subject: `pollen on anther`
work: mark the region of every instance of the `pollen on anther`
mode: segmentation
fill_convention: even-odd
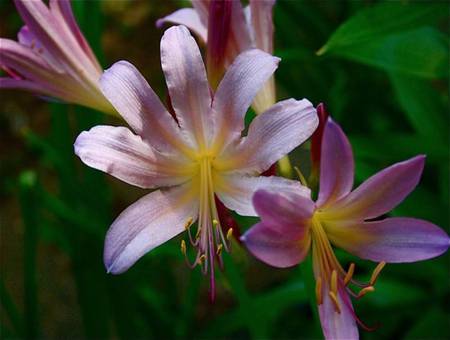
[[[317,304],[320,305],[323,303],[322,294],[322,281],[321,277],[318,277],[316,281],[316,285],[315,289]]]
[[[352,278],[354,273],[355,265],[354,263],[351,263],[344,279],[344,285],[347,286],[349,282],[350,282]]]
[[[187,250],[186,245],[186,243],[183,239],[181,242],[180,248],[183,255],[186,255]]]
[[[229,228],[226,235],[226,239],[229,241],[231,239],[233,232],[233,228]]]
[[[370,281],[370,285],[374,285],[380,273],[386,264],[386,263],[384,260],[377,265],[372,274]]]
[[[330,291],[329,292],[329,296],[334,305],[335,309],[335,310],[339,315],[341,312],[340,305],[336,295],[334,292]]]
[[[192,217],[188,217],[190,218],[186,221],[185,225],[185,229],[190,229],[188,228],[192,225],[193,219]]]
[[[331,283],[330,281],[331,286],[331,290],[336,296],[337,292],[337,271],[335,270],[333,270],[331,276]]]
[[[357,298],[359,299],[361,298],[368,293],[371,292],[375,291],[375,288],[373,286],[369,286],[364,288],[358,293]]]
[[[219,257],[223,249],[223,244],[219,244],[219,247],[218,245],[216,253]]]

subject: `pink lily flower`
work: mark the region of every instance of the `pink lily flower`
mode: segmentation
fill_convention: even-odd
[[[248,6],[244,9],[240,1],[231,1],[231,9],[230,30],[226,48],[223,52],[225,56],[225,64],[230,65],[238,54],[248,49],[255,48],[262,50],[273,55],[273,31],[272,10],[275,0],[250,0]],[[210,5],[212,9],[217,0],[191,0],[193,8],[183,8],[157,21],[157,26],[160,27],[165,23],[181,24],[186,26],[191,30],[198,35],[201,40],[206,43],[208,39],[208,26],[210,11]],[[276,102],[275,86],[273,77],[271,76],[256,96],[253,103],[253,107],[257,113],[262,113]],[[219,49],[224,48],[219,45],[210,42]],[[217,25],[223,24],[220,20],[216,20]]]
[[[70,0],[50,0],[48,8],[41,0],[15,0],[16,7],[25,24],[18,34],[18,42],[8,39],[0,38],[0,67],[11,76],[0,78],[0,89],[22,89],[39,95],[53,97],[72,103],[83,105],[110,114],[116,114],[114,109],[100,91],[98,81],[103,71],[88,43],[79,29],[72,12]]]
[[[338,125],[329,119],[325,128],[322,146],[320,176],[320,189],[316,203],[299,191],[264,189],[258,190],[254,196],[253,203],[261,221],[245,233],[242,239],[252,254],[260,260],[270,265],[283,268],[293,266],[301,262],[311,249],[314,274],[316,281],[316,298],[323,332],[326,339],[358,339],[357,324],[367,328],[357,317],[351,303],[350,296],[358,298],[374,290],[375,281],[386,262],[394,263],[411,262],[433,258],[445,252],[449,247],[450,239],[444,231],[432,223],[414,218],[398,217],[372,220],[388,212],[400,203],[417,185],[423,169],[425,157],[419,156],[393,165],[374,175],[352,191],[354,170],[354,164],[351,146],[344,133]],[[353,279],[355,265],[351,264],[347,270],[341,266],[333,251],[332,245],[343,249],[361,258],[379,262],[369,282],[363,283]],[[354,287],[362,289],[357,293]]]
[[[105,72],[100,81],[101,90],[135,133],[124,127],[97,126],[80,134],[75,143],[75,152],[85,164],[108,173],[130,184],[147,189],[156,189],[127,208],[113,223],[107,234],[105,242],[104,261],[108,272],[116,274],[124,272],[146,253],[186,230],[197,254],[192,266],[200,265],[204,273],[211,272],[211,295],[214,296],[214,261],[221,263],[221,251],[230,249],[228,240],[233,230],[223,234],[215,200],[216,196],[226,207],[242,215],[256,215],[250,199],[259,187],[291,188],[308,195],[310,191],[297,182],[273,176],[269,177],[258,176],[278,159],[306,140],[314,131],[318,123],[315,109],[309,101],[289,99],[279,102],[255,119],[250,126],[246,137],[240,137],[244,127],[244,116],[256,93],[277,68],[279,59],[256,49],[246,51],[237,57],[226,73],[214,95],[210,90],[204,65],[198,46],[186,27],[178,26],[167,29],[161,41],[161,62],[176,120],[165,108],[146,81],[134,66],[125,61],[118,62]],[[196,234],[191,234],[191,225],[198,220]],[[186,242],[180,246],[186,256]]]

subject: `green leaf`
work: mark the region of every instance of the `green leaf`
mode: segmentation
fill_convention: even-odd
[[[443,9],[440,5],[425,7],[421,5],[403,5],[398,3],[394,4],[389,3],[376,6],[365,10],[352,17],[337,30],[328,41],[316,54],[321,55],[327,53],[337,55],[343,58],[380,68],[384,70],[427,78],[440,78],[448,76],[448,55],[447,40],[445,36],[435,28],[422,25],[430,23],[430,15],[439,17],[439,11]]]

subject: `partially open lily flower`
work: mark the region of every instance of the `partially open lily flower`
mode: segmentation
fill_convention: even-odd
[[[231,1],[231,7],[230,34],[224,51],[225,55],[225,64],[230,65],[236,56],[247,49],[256,48],[273,55],[273,32],[272,9],[276,0],[249,0],[249,6],[244,8],[239,0]],[[209,22],[210,7],[214,6],[214,3],[222,0],[191,0],[193,8],[183,8],[157,21],[157,26],[161,26],[165,23],[181,24],[186,26],[199,36],[204,43],[209,39],[208,24],[221,24],[220,20]],[[273,77],[270,77],[255,97],[253,107],[257,113],[262,113],[276,102],[275,86]]]
[[[228,242],[232,229],[223,235],[215,201],[216,197],[227,207],[242,215],[256,215],[250,198],[259,187],[283,188],[309,195],[309,190],[297,182],[277,177],[258,176],[280,158],[307,139],[314,131],[318,123],[315,109],[309,101],[289,99],[276,104],[256,118],[250,126],[246,137],[241,136],[244,126],[244,115],[257,92],[276,69],[279,59],[259,50],[249,50],[239,55],[229,68],[214,94],[209,87],[204,64],[196,42],[184,26],[168,28],[161,41],[161,62],[176,120],[165,108],[143,77],[133,65],[124,61],[118,62],[105,72],[100,81],[103,92],[135,133],[124,127],[98,126],[80,134],[75,143],[75,152],[85,164],[108,173],[130,184],[147,189],[159,189],[148,194],[126,209],[113,223],[106,237],[104,259],[108,272],[119,274],[125,271],[147,252],[186,230],[197,253],[193,266],[200,265],[204,272],[210,272],[212,297],[214,293],[214,263],[221,260],[221,252],[228,249]],[[197,220],[198,224],[195,234],[191,232],[191,226]],[[181,245],[182,252],[186,255],[186,242]]]
[[[450,239],[444,231],[432,223],[419,219],[400,217],[372,220],[388,212],[396,206],[416,187],[423,169],[425,157],[419,156],[393,165],[374,175],[352,191],[354,170],[354,163],[351,147],[346,137],[338,125],[329,119],[325,127],[322,145],[320,173],[320,190],[316,203],[304,196],[303,191],[263,189],[256,192],[252,201],[261,221],[244,234],[242,238],[251,253],[263,262],[276,267],[287,267],[296,265],[302,261],[311,249],[314,273],[316,281],[316,296],[323,332],[326,339],[358,339],[357,324],[367,328],[357,317],[351,303],[350,296],[360,298],[369,292],[374,291],[374,284],[385,263],[411,262],[433,258],[445,252],[450,244]],[[353,278],[355,265],[351,264],[347,270],[341,266],[333,251],[332,244],[362,258],[378,262],[368,283],[363,283]]]
[[[85,38],[78,27],[72,12],[70,0],[50,0],[48,8],[42,0],[15,0],[16,7],[26,25],[22,27],[18,35],[18,41],[0,38],[0,67],[10,76],[0,78],[0,88],[7,89],[22,89],[42,96],[53,97],[68,102],[90,107],[105,113],[116,114],[116,111],[100,91],[98,81],[103,71]]]

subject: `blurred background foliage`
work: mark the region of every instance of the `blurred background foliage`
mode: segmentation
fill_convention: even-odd
[[[72,143],[79,132],[99,123],[122,124],[81,107],[45,102],[28,94],[2,90],[0,104],[0,138],[1,334],[2,338],[262,338],[321,338],[321,333],[302,274],[311,268],[273,269],[254,260],[235,242],[231,256],[226,256],[226,271],[218,274],[218,296],[214,306],[208,301],[207,284],[198,270],[188,270],[179,251],[181,236],[149,253],[126,273],[119,276],[106,275],[102,261],[103,239],[107,228],[120,211],[145,193],[83,165],[73,153]],[[419,188],[392,213],[427,219],[449,231],[449,2],[377,1],[281,1],[275,6],[276,54],[283,58],[276,75],[279,99],[307,97],[315,104],[323,102],[350,137],[355,152],[358,183],[382,168],[420,153],[427,153],[427,164]],[[374,333],[361,332],[362,339],[449,339],[449,255],[416,264],[388,265],[377,282],[376,292],[354,303],[361,318],[369,324],[380,322],[382,326]],[[78,1],[72,3],[79,23],[105,68],[120,59],[127,59],[138,67],[162,99],[167,96],[159,61],[159,43],[162,31],[155,28],[155,20],[189,3],[181,1]],[[0,32],[2,37],[14,38],[22,23],[11,1],[0,0]],[[307,145],[295,152],[294,163],[308,173]],[[374,267],[373,263],[357,261],[357,276],[366,277]],[[340,251],[338,255],[344,265],[356,259]],[[244,231],[255,220],[238,218]]]

